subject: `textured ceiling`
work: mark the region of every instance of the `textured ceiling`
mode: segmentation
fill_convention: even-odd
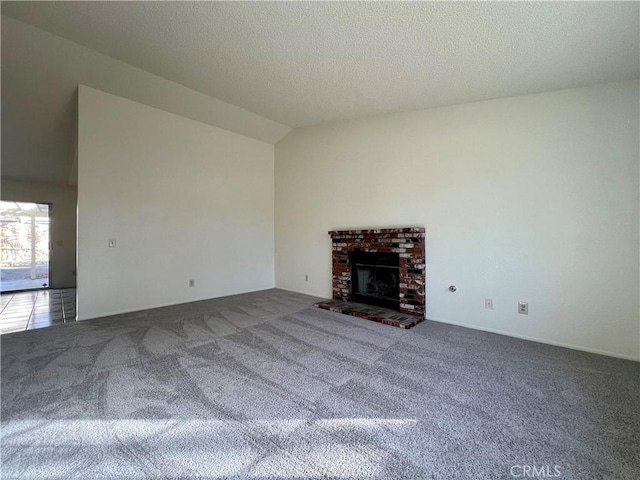
[[[490,2],[464,3],[414,2],[2,2],[3,13],[142,69],[286,125],[294,127],[405,110],[410,110],[636,78],[639,74],[639,4],[635,2]]]
[[[60,183],[77,182],[77,163],[75,163],[77,102],[76,94],[79,83],[252,138],[274,144],[288,133],[291,128],[147,72],[37,28],[2,15],[2,130],[1,134],[2,178]]]

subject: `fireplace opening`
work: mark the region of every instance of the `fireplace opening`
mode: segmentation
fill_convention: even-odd
[[[350,251],[351,275],[351,297],[353,301],[396,310],[399,310],[399,254],[392,253],[365,252],[358,250]]]

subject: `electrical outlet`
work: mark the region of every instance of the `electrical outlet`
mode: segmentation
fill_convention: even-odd
[[[305,282],[308,282],[308,275],[305,275]]]
[[[485,309],[493,309],[493,300],[488,298],[485,298]]]
[[[108,241],[108,247],[111,248],[115,248],[116,246],[116,239],[114,238],[109,238]]]
[[[528,315],[528,303],[526,302],[519,302],[518,305],[518,313],[521,314]]]
[[[195,285],[195,280],[191,279],[189,281],[189,287],[194,287]]]

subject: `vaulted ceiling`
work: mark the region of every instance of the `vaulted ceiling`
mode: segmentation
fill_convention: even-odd
[[[15,131],[30,127],[25,119],[11,123],[19,108],[18,102],[5,112],[6,95],[24,99],[42,89],[55,96],[55,78],[87,84],[275,144],[290,128],[407,110],[411,110],[637,78],[640,72],[638,2],[150,2],[2,2],[2,13],[20,21],[11,23],[9,30],[20,30],[17,24],[23,22],[54,35],[32,34],[59,51],[60,60],[29,69],[30,48],[18,34],[5,38],[4,18],[2,50],[3,168],[5,155],[5,128],[23,142],[33,133]],[[90,64],[107,63],[116,60],[122,80],[103,78],[110,73],[91,74]],[[49,128],[49,145],[69,131],[62,116],[59,126],[53,121],[32,128]],[[50,103],[73,111],[70,98],[40,101],[44,110]],[[128,87],[128,76],[137,76],[142,92]],[[73,66],[64,63],[65,49],[74,50]],[[180,99],[167,106],[170,84]],[[44,86],[43,69],[54,79],[54,86]],[[12,145],[11,159],[27,146]],[[146,81],[165,84],[156,88],[143,88]],[[5,62],[6,48],[12,49],[9,61]],[[62,159],[69,149],[57,148]],[[72,42],[51,40],[56,35]],[[236,124],[225,125],[231,115]],[[26,100],[27,110],[37,108]]]

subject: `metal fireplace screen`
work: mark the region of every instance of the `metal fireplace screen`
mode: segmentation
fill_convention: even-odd
[[[399,255],[395,253],[364,252],[359,250],[350,251],[352,300],[358,302],[397,310],[399,306]]]

